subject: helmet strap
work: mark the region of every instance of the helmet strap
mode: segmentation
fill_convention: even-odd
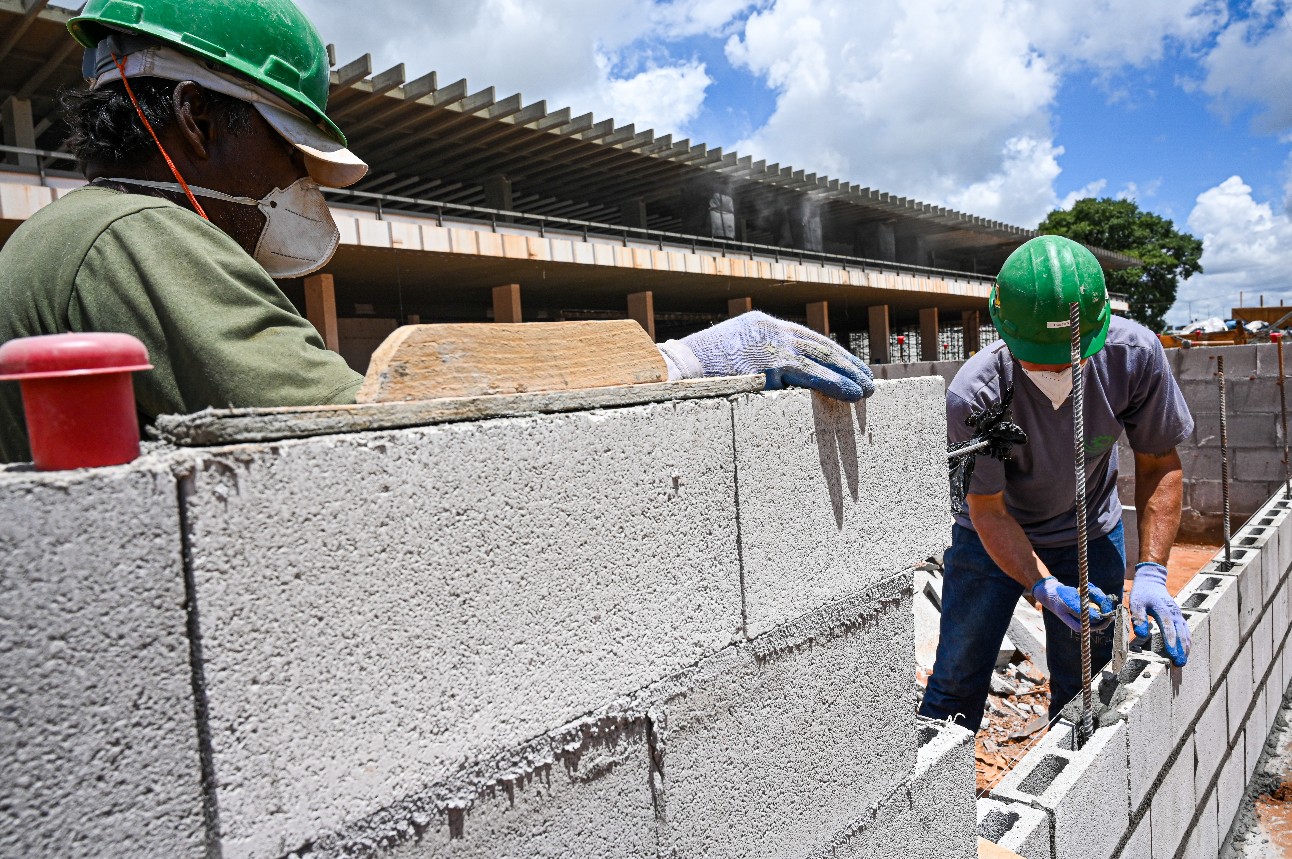
[[[205,220],[210,220],[162,144],[138,102],[128,81],[123,62],[114,52],[111,57],[120,72],[121,80],[130,99],[139,117],[160,151],[167,165],[196,212]]]

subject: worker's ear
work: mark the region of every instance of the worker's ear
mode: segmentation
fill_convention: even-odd
[[[176,85],[173,95],[173,104],[177,125],[177,131],[193,158],[199,160],[209,160],[211,145],[217,127],[210,100],[201,86],[191,81],[183,81]]]

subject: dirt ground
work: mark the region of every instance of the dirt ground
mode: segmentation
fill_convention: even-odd
[[[1020,757],[1046,733],[1049,684],[1029,662],[1025,662],[997,670],[996,690],[990,695],[983,725],[976,739],[977,788],[981,792],[987,791],[1011,769]],[[1176,544],[1169,555],[1167,589],[1173,595],[1177,594],[1220,549],[1216,546]],[[1286,802],[1289,832],[1292,832],[1292,802]],[[1128,606],[1131,583],[1131,579],[1126,580],[1124,600]]]

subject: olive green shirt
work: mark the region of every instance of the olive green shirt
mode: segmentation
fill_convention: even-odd
[[[18,229],[0,251],[0,344],[16,337],[82,331],[125,332],[142,340],[155,369],[133,375],[138,411],[145,424],[162,414],[187,414],[208,407],[253,407],[352,403],[362,379],[335,353],[327,350],[314,327],[298,313],[262,267],[227,234],[190,211],[161,198],[88,187],[70,193],[35,214]],[[0,381],[0,463],[30,460],[18,383]]]

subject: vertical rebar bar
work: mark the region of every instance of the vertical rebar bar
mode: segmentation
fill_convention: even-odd
[[[1078,735],[1080,745],[1093,735],[1093,718],[1089,581],[1086,509],[1086,454],[1084,434],[1084,394],[1079,303],[1070,303],[1070,346],[1074,435],[1074,448],[1075,497],[1078,538],[1077,542],[1081,623],[1082,709]]]
[[[1285,498],[1292,499],[1292,463],[1289,459],[1288,427],[1283,348],[1283,337],[1276,332],[1275,337],[1277,345],[1278,367],[1279,371],[1278,380],[1280,395],[1280,403],[1283,446],[1283,461],[1285,472]]]
[[[1217,355],[1217,373],[1219,393],[1219,409],[1222,499],[1223,507],[1223,530],[1225,570],[1232,569],[1231,541],[1230,481],[1229,476],[1227,433],[1227,409],[1226,386],[1223,355]]]

